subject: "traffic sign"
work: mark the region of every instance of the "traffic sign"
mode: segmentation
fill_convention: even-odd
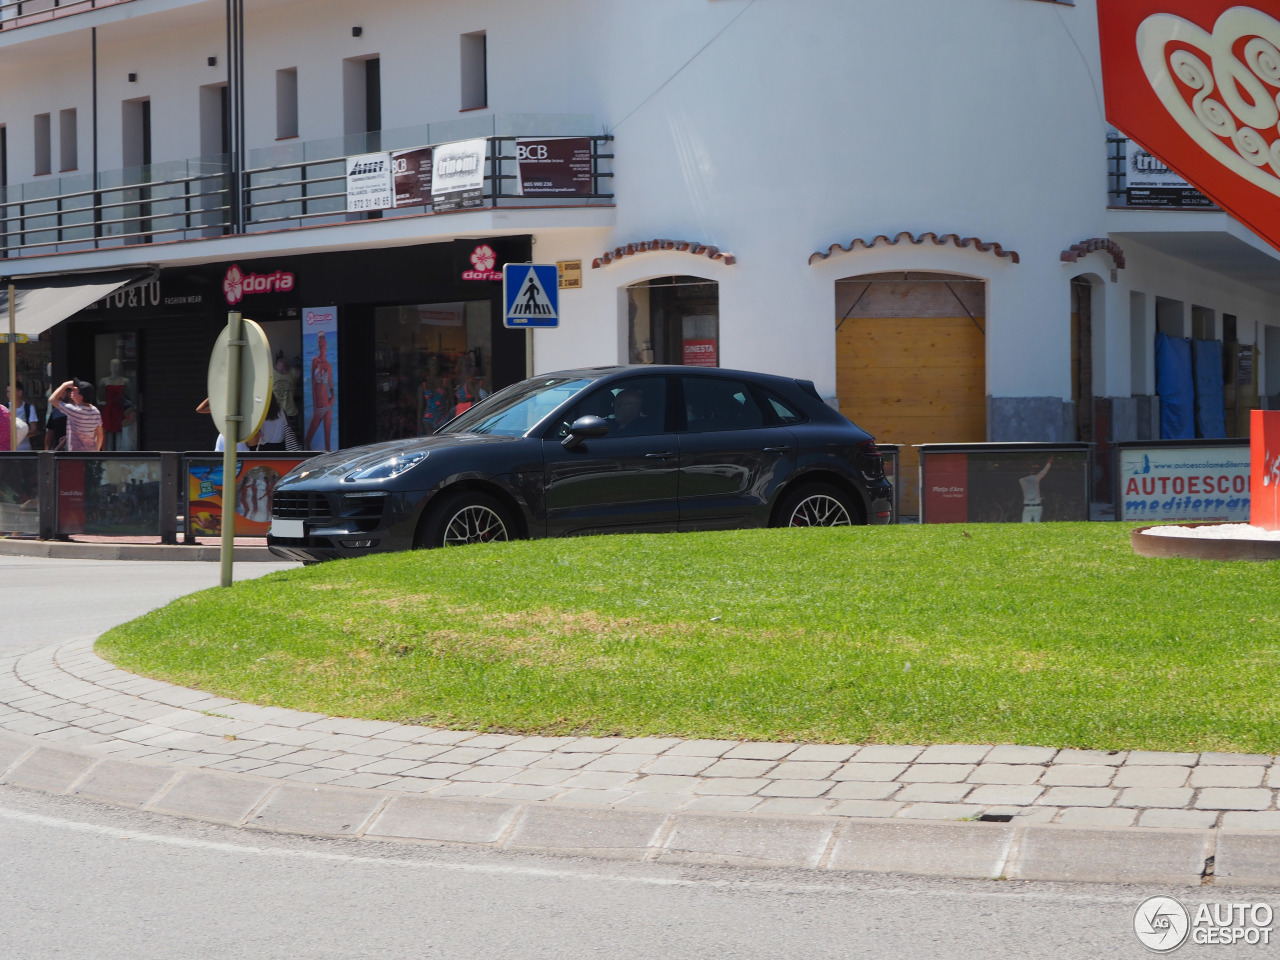
[[[558,287],[558,267],[554,264],[507,264],[503,269],[504,299],[504,326],[508,328],[553,328],[559,326]]]

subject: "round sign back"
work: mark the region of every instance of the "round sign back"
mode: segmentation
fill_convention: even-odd
[[[228,425],[225,420],[226,416],[229,365],[231,353],[228,347],[231,325],[226,326],[216,340],[210,359],[207,382],[210,411],[215,425],[227,438],[229,444],[247,439],[259,430],[265,419],[271,396],[273,377],[269,344],[265,333],[257,323],[244,318],[241,322],[242,337],[247,343],[239,352],[241,360],[239,399],[239,412],[243,420]]]

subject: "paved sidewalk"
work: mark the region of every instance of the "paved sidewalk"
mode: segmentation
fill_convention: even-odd
[[[164,812],[287,832],[480,843],[514,848],[652,858],[998,877],[1280,884],[1280,764],[1265,755],[1079,751],[1021,746],[955,745],[925,747],[788,744],[660,738],[521,737],[398,725],[250,705],[128,674],[99,659],[86,638],[0,658],[0,782],[85,796]]]

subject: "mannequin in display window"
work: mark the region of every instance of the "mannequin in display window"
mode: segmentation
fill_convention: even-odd
[[[132,436],[135,419],[133,405],[128,396],[130,380],[122,375],[122,363],[118,357],[110,360],[110,374],[99,381],[98,390],[102,400],[102,424],[105,441],[104,450],[133,450]]]

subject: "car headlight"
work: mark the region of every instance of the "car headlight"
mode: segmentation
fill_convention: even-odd
[[[344,482],[351,482],[365,480],[382,480],[394,478],[406,472],[428,457],[428,452],[417,452],[412,454],[397,455],[370,466],[363,468],[344,477]]]

